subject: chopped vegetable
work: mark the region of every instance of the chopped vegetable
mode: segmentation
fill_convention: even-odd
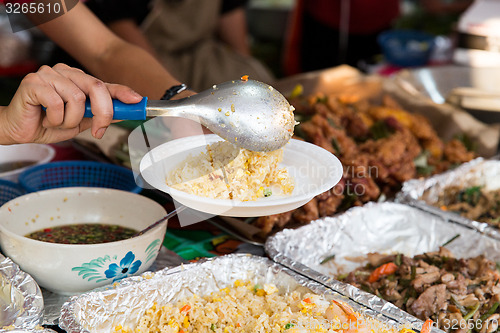
[[[184,305],[180,310],[180,312],[186,312],[190,310],[191,308],[191,306],[187,304],[188,305]]]
[[[472,206],[474,206],[478,203],[479,199],[481,196],[481,186],[473,186],[463,190],[458,193],[458,198],[457,198],[459,202],[465,202]]]
[[[211,324],[210,328],[214,333],[216,328],[215,324]]]
[[[263,190],[263,193],[264,197],[268,197],[272,195],[272,190],[268,188],[267,188]]]
[[[309,304],[313,303],[312,302],[310,298],[306,298],[302,301]]]
[[[435,167],[431,165],[429,165],[428,160],[430,153],[428,150],[424,150],[414,159],[414,163],[418,175],[425,176],[429,175],[433,172]]]
[[[463,318],[466,322],[467,321],[474,316],[474,315],[478,310],[480,307],[480,302],[478,301],[471,311],[466,314]]]
[[[337,152],[337,153],[341,154],[342,152],[342,151],[339,144],[338,145],[338,141],[334,138],[332,138],[331,141],[333,147]]]
[[[368,279],[368,282],[372,283],[378,281],[382,276],[386,276],[395,273],[397,269],[397,265],[392,262],[390,262],[380,266],[372,272]]]
[[[291,328],[294,327],[294,324],[290,323],[287,323],[284,328],[286,330]]]
[[[329,256],[328,256],[319,263],[322,265],[326,263],[329,262],[329,261],[334,259],[336,255],[334,254]]]
[[[242,81],[248,81],[249,77],[248,75],[243,75],[241,78]]]
[[[450,298],[453,303],[457,309],[459,309],[463,316],[467,314],[467,311],[464,306],[457,301],[452,295]]]
[[[303,93],[303,86],[301,84],[297,84],[292,91],[290,95],[290,98],[295,98],[301,96]]]
[[[370,132],[374,140],[377,140],[389,137],[390,135],[394,133],[394,130],[389,127],[386,122],[382,121],[376,121],[370,128]]]
[[[401,253],[398,253],[396,256],[395,260],[395,264],[398,266],[400,266],[402,262],[402,258],[400,257],[402,257]]]
[[[433,321],[431,319],[427,319],[422,326],[422,330],[421,328],[420,333],[430,333],[432,329]]]
[[[455,138],[459,140],[464,146],[467,150],[473,152],[477,151],[477,143],[470,138],[471,137],[464,133],[462,134],[456,135]]]
[[[457,234],[454,236],[443,244],[444,245],[440,245],[443,247],[450,244],[451,243],[455,240],[460,237],[460,234]]]
[[[497,309],[500,304],[500,302],[495,302],[492,307],[484,314],[480,317],[480,320],[483,321],[496,312]]]

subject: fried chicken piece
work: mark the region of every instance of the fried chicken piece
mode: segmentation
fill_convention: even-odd
[[[352,178],[350,181],[352,185],[350,191],[356,195],[361,202],[367,202],[373,200],[377,200],[380,195],[380,189],[379,187],[372,178],[367,177],[365,178]]]
[[[411,125],[409,128],[414,135],[420,140],[433,140],[438,139],[437,133],[435,132],[427,118],[421,115],[417,114],[410,114],[411,120]]]
[[[261,229],[261,234],[268,235],[275,227],[282,228],[291,221],[293,211],[288,212],[266,216],[262,216],[257,219],[255,223],[255,226]]]
[[[413,122],[412,115],[406,111],[400,109],[396,109],[387,107],[377,106],[373,106],[366,112],[375,120],[383,120],[387,118],[391,117],[395,119],[403,126],[407,128],[411,128]]]
[[[430,154],[434,159],[438,160],[442,159],[443,156],[444,146],[443,142],[437,137],[435,137],[435,138],[423,140],[421,143],[423,148],[424,149],[430,152]]]
[[[329,191],[324,193],[329,193],[329,195],[327,199],[320,201],[318,201],[318,208],[319,216],[322,217],[326,216],[330,216],[336,213],[338,208],[342,202],[344,198],[343,194],[338,195]]]
[[[318,218],[319,218],[319,214],[317,200],[318,199],[314,198],[312,200],[307,203],[303,206],[293,212],[292,216],[293,216],[294,221],[298,222],[302,224],[306,224]]]
[[[422,151],[418,143],[418,142],[408,130],[403,129],[402,131],[398,131],[389,137],[377,140],[369,140],[360,146],[360,149],[377,157],[383,165],[390,167],[402,160],[405,154],[407,154],[413,159]]]
[[[322,129],[312,122],[307,122],[300,125],[302,130],[307,136],[310,142],[325,149],[334,154],[340,154],[332,145],[331,141],[327,140],[323,133],[322,134]]]
[[[356,138],[364,138],[368,137],[369,133],[370,133],[369,128],[365,123],[365,122],[360,116],[358,113],[352,113],[344,118],[346,125],[345,123],[346,133],[350,136]]]
[[[411,155],[407,155],[407,157],[396,164],[390,169],[390,176],[394,179],[396,184],[401,184],[406,181],[416,177],[417,173],[416,168],[414,164],[413,158]]]
[[[450,163],[454,164],[463,163],[469,161],[475,157],[474,152],[468,151],[461,141],[457,140],[458,139],[453,139],[446,144],[444,150],[444,154],[446,158]]]

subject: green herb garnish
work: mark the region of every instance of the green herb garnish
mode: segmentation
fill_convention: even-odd
[[[336,255],[335,254],[328,256],[319,263],[322,265],[328,262],[329,261],[334,259]]]
[[[448,245],[461,236],[459,235],[461,234],[457,234],[450,239],[441,245],[443,247],[447,246]]]
[[[455,139],[459,140],[465,147],[468,151],[475,152],[477,149],[477,143],[472,140],[467,134],[462,133],[455,136]]]
[[[400,266],[402,262],[402,257],[401,253],[398,253],[396,256],[395,260],[395,264],[398,266]]]
[[[497,302],[492,305],[492,306],[487,312],[480,317],[480,321],[483,321],[496,312],[497,309],[500,304],[500,302]],[[464,318],[465,320],[465,317]]]
[[[428,159],[430,155],[430,151],[424,150],[413,160],[418,175],[425,176],[429,175],[433,172],[435,167],[431,165],[428,164]]]
[[[459,202],[465,202],[472,206],[474,206],[478,203],[481,196],[481,186],[473,186],[463,190],[458,193],[457,198]]]
[[[340,146],[338,142],[335,138],[332,138],[331,141],[331,143],[334,149],[340,154],[342,153]]]
[[[216,329],[216,328],[215,324],[211,324],[210,328],[214,333]]]
[[[284,328],[286,330],[291,328],[295,326],[295,325],[291,323],[287,323]]]
[[[377,140],[389,137],[390,135],[394,133],[394,130],[387,125],[384,121],[377,121],[371,126],[369,130],[373,139]]]
[[[467,321],[474,316],[474,315],[478,310],[480,306],[480,302],[478,301],[471,311],[464,316],[463,318],[466,322]],[[494,312],[493,310],[492,314]],[[498,302],[497,305],[498,307]]]
[[[268,188],[267,188],[263,190],[263,193],[264,197],[268,197],[272,195],[272,190]]]

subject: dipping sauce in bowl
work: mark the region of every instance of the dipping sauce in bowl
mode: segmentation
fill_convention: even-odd
[[[13,162],[10,162],[0,163],[0,173],[8,172],[14,170],[24,168],[33,165],[38,162],[34,161],[17,161]]]
[[[50,228],[46,228],[27,234],[26,237],[37,240],[46,242],[64,244],[97,244],[118,241],[130,238],[139,231],[118,225],[94,223],[83,223],[81,224],[71,224],[58,226]]]

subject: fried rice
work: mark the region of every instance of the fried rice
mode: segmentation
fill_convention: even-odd
[[[282,294],[274,284],[266,284],[262,285],[236,280],[233,287],[224,288],[205,296],[194,295],[190,298],[173,303],[157,304],[145,312],[134,331],[119,326],[115,328],[115,332],[123,332],[147,333],[151,332],[176,333],[204,332],[209,333],[249,332],[290,333],[315,332],[342,332],[347,333],[394,332],[394,328],[389,328],[377,321],[365,318],[351,309],[348,305],[335,301],[329,301],[324,297],[310,292],[305,288]]]
[[[221,141],[207,146],[206,151],[195,156],[191,155],[166,175],[166,184],[174,188],[192,194],[217,199],[232,199],[244,201],[255,200],[273,195],[288,195],[292,193],[294,188],[294,180],[289,174],[286,168],[280,168],[279,164],[283,158],[283,149],[270,152],[255,152],[240,148],[226,141]]]

